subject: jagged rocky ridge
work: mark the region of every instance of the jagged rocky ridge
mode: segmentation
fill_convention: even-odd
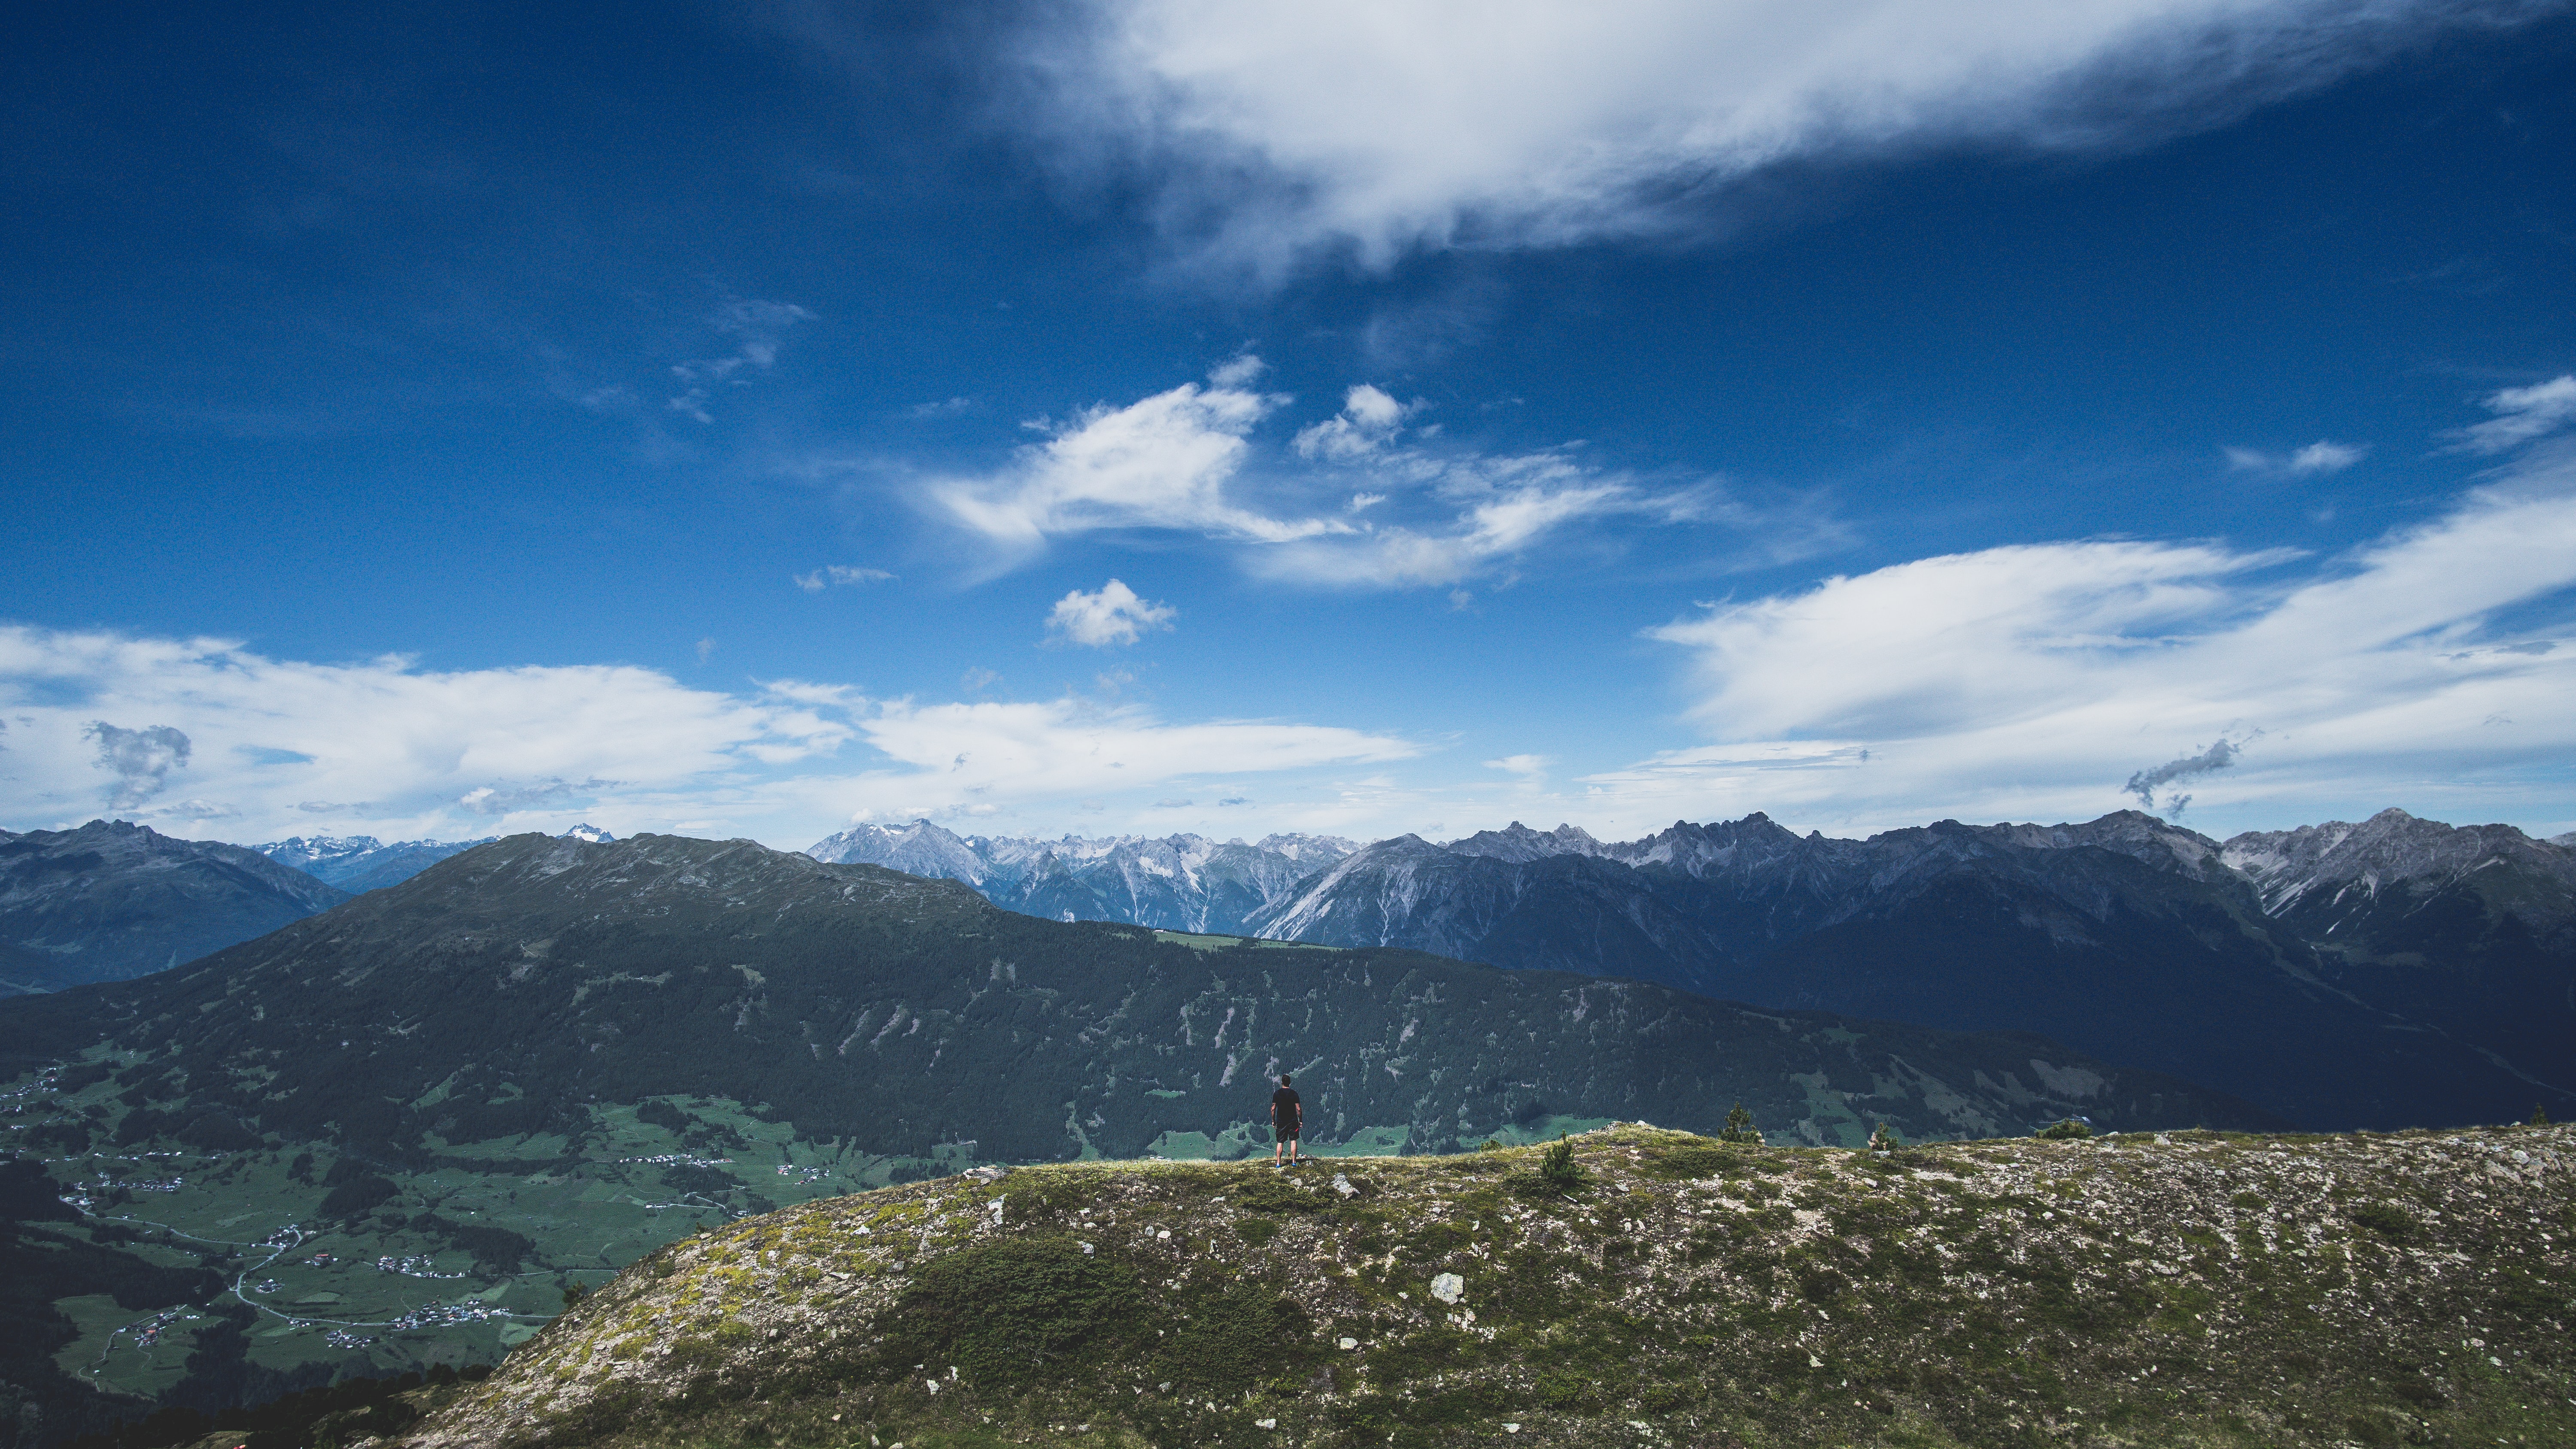
[[[1502,1442],[1559,1445],[2147,1446],[2564,1443],[2576,1434],[2576,1262],[2568,1128],[2288,1140],[2204,1134],[2066,1142],[1978,1142],[1891,1153],[1742,1149],[1641,1125],[1579,1138],[1580,1185],[1549,1183],[1534,1148],[1439,1159],[1362,1159],[1299,1171],[1103,1163],[983,1173],[805,1205],[674,1243],[564,1314],[482,1385],[454,1390],[391,1442],[410,1449],[721,1443],[1430,1446]]]
[[[0,832],[0,995],[56,991],[83,983],[123,980],[164,970],[319,912],[347,899],[347,892],[239,846],[174,838],[131,823],[95,820],[72,831]]]
[[[806,853],[825,862],[874,864],[924,877],[962,881],[1007,909],[1054,920],[1109,920],[1189,932],[1239,933],[1248,917],[1320,868],[1352,852],[1355,843],[1334,837],[1276,834],[1254,843],[1213,841],[1200,836],[1090,838],[960,837],[924,819],[898,829],[861,823],[809,847]]]
[[[2065,826],[1939,824],[1850,841],[1795,834],[1757,814],[1735,822],[1675,827],[1638,841],[1604,845],[1572,826],[1541,833],[1519,825],[1438,846],[1412,836],[1373,843],[1309,877],[1246,921],[1259,934],[1324,943],[1401,945],[1499,965],[1625,975],[1761,1005],[1811,1007],[1960,1027],[2019,1027],[2224,1088],[2312,1126],[2394,1126],[2519,1119],[2536,1099],[2563,1116],[2576,1111],[2576,933],[2569,924],[2576,855],[2503,826],[2454,829],[2389,811],[2367,823],[2219,842],[2132,811]]]

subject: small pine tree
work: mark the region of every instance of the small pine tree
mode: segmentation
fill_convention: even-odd
[[[575,1281],[563,1289],[561,1295],[564,1308],[568,1310],[576,1306],[588,1296],[590,1290],[584,1285]]]
[[[1724,1129],[1720,1135],[1723,1141],[1742,1144],[1759,1144],[1761,1139],[1748,1109],[1738,1100],[1727,1116]]]
[[[1870,1150],[1878,1152],[1890,1152],[1902,1149],[1904,1145],[1898,1132],[1882,1121],[1876,1127],[1869,1141]]]
[[[2545,1104],[2536,1104],[2528,1125],[2542,1127],[2553,1125],[2552,1121],[2545,1109]]]
[[[2089,1124],[2075,1117],[2068,1117],[2038,1131],[2035,1135],[2041,1138],[2055,1140],[2081,1139],[2092,1137],[2093,1131]]]
[[[1540,1179],[1561,1190],[1571,1191],[1584,1185],[1589,1179],[1589,1171],[1574,1157],[1574,1146],[1563,1133],[1560,1138],[1544,1150],[1539,1171]]]

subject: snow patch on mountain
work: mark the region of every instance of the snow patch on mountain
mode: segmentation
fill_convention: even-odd
[[[1190,833],[1161,837],[961,837],[925,819],[899,827],[860,823],[810,846],[805,853],[827,863],[869,863],[926,877],[961,881],[1008,909],[1057,920],[1112,920],[1192,932],[1240,933],[1246,916],[1291,890],[1300,879],[1356,850],[1349,840],[1326,836],[1274,835],[1250,845],[1239,839],[1220,842]]]

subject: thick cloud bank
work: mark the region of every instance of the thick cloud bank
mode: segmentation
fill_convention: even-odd
[[[614,830],[750,836],[797,848],[857,817],[971,817],[1024,810],[1112,810],[1181,779],[1223,780],[1404,759],[1414,745],[1347,728],[1253,721],[1166,722],[1146,710],[1075,700],[938,704],[871,697],[837,686],[775,681],[737,694],[687,687],[657,671],[621,666],[536,667],[434,672],[396,656],[346,665],[267,659],[231,641],[157,639],[0,626],[0,826],[51,829],[114,813],[187,836],[253,841],[324,832],[456,839],[594,820]]]

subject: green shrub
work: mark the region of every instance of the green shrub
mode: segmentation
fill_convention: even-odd
[[[2035,1135],[2040,1138],[2052,1140],[2066,1140],[2090,1138],[2094,1130],[2086,1123],[2076,1118],[2068,1117],[2038,1131]]]
[[[2421,1409],[2435,1409],[2448,1405],[2448,1399],[2437,1385],[2418,1379],[2402,1379],[2391,1386],[2394,1395]]]
[[[1020,1382],[1077,1371],[1081,1364],[1115,1362],[1147,1330],[1144,1295],[1135,1270],[1118,1260],[1084,1254],[1080,1245],[1065,1237],[1004,1238],[954,1252],[926,1264],[902,1295],[890,1320],[898,1327],[887,1346],[890,1363],[938,1362],[957,1366],[979,1383]]]
[[[1749,1111],[1739,1100],[1734,1105],[1727,1116],[1724,1129],[1720,1135],[1720,1140],[1734,1144],[1748,1144],[1759,1145],[1762,1140]]]
[[[1593,1382],[1581,1373],[1561,1371],[1544,1371],[1538,1376],[1532,1396],[1543,1407],[1562,1410],[1576,1410],[1595,1406]]]
[[[1245,1181],[1233,1185],[1229,1200],[1244,1210],[1261,1214],[1314,1213],[1323,1211],[1333,1205],[1325,1194],[1297,1187],[1265,1168]]]
[[[1711,1177],[1742,1168],[1741,1154],[1725,1148],[1695,1145],[1678,1148],[1659,1155],[1647,1162],[1647,1171],[1658,1177],[1687,1180]]]
[[[2412,1237],[2417,1230],[2417,1222],[2400,1208],[2386,1202],[2367,1202],[2351,1210],[2348,1216],[2355,1225],[2372,1231],[2393,1242],[2402,1242]]]
[[[1296,1303],[1270,1290],[1249,1284],[1235,1284],[1219,1292],[1182,1303],[1179,1321],[1160,1342],[1157,1377],[1170,1379],[1181,1389],[1230,1397],[1283,1374],[1299,1378],[1318,1354],[1311,1318]]]

